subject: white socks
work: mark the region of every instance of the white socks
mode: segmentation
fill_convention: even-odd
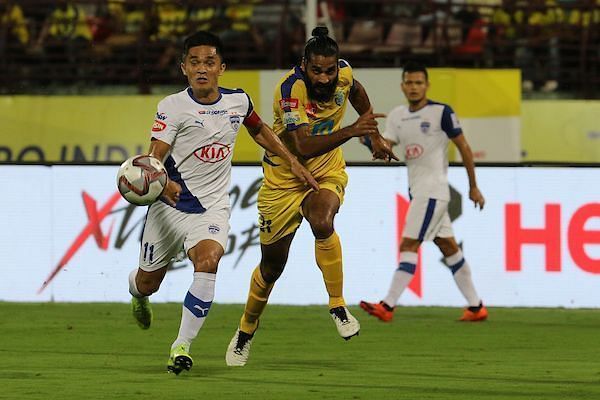
[[[135,268],[130,272],[129,277],[129,291],[132,296],[138,298],[143,298],[147,296],[142,295],[137,288],[137,286],[135,280],[137,274],[138,268]]]
[[[462,251],[460,249],[457,253],[445,258],[446,263],[452,272],[455,281],[459,289],[467,301],[468,305],[471,307],[476,307],[480,305],[481,300],[477,294],[472,281],[470,268],[463,255]]]
[[[398,269],[394,273],[390,287],[387,296],[382,300],[391,307],[395,307],[396,304],[401,295],[408,285],[414,276],[418,259],[418,254],[414,252],[401,252],[400,257],[400,261]]]
[[[194,272],[194,279],[186,296],[183,305],[181,322],[178,336],[170,348],[183,344],[189,346],[196,337],[205,320],[213,301],[214,297],[216,274],[200,272]]]

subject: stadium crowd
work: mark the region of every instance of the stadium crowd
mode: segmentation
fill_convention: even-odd
[[[217,33],[225,42],[228,61],[238,69],[286,68],[297,62],[305,39],[304,19],[305,0],[228,0],[224,1],[184,0],[0,0],[0,92],[5,93],[27,93],[52,84],[136,84],[141,92],[148,92],[151,85],[180,82],[176,70],[171,67],[178,62],[178,48],[183,37],[198,29]],[[517,67],[522,69],[524,91],[571,91],[582,97],[598,97],[600,53],[600,0],[400,0],[354,1],[328,0],[319,2],[319,22],[327,24],[339,43],[342,56],[351,58],[356,67],[398,67],[407,59],[419,59],[428,65],[491,68]]]

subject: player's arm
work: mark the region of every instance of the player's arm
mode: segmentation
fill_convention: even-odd
[[[284,139],[292,148],[296,154],[306,159],[322,155],[338,147],[353,137],[358,137],[367,134],[372,134],[377,133],[377,123],[376,118],[380,118],[386,116],[383,114],[374,114],[371,109],[370,111],[361,115],[354,123],[347,127],[335,131],[328,135],[312,135],[307,124],[301,125],[292,131],[288,130],[284,133]]]
[[[290,166],[291,172],[303,182],[308,185],[316,191],[319,191],[319,185],[310,173],[285,146],[277,135],[273,132],[271,128],[260,119],[261,118],[253,111],[243,122],[254,141],[266,150],[287,161]]]
[[[469,194],[470,199],[474,202],[475,207],[479,206],[480,209],[483,209],[485,202],[484,198],[477,186],[475,171],[475,166],[472,151],[466,139],[464,134],[460,134],[451,139],[458,149],[460,153],[468,175],[470,189]]]
[[[162,141],[154,138],[152,138],[149,150],[147,154],[163,162],[166,156],[170,152],[171,146],[167,143]],[[180,194],[182,189],[180,185],[176,182],[169,179],[167,174],[167,183],[163,191],[162,196],[168,203],[174,206],[179,199]]]
[[[374,159],[383,159],[389,161],[393,158],[398,161],[398,159],[392,150],[392,148],[388,142],[380,135],[378,128],[374,133],[371,132],[361,137],[360,141],[372,151]],[[366,91],[363,85],[358,80],[354,79],[353,85],[349,97],[350,102],[359,115],[361,115],[372,113],[372,107]]]

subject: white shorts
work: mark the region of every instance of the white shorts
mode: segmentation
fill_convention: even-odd
[[[402,236],[423,241],[430,241],[438,237],[453,237],[454,235],[448,211],[448,201],[425,198],[413,198],[410,203],[406,218],[403,234]]]
[[[210,209],[201,214],[184,213],[160,201],[158,201],[149,207],[142,236],[139,263],[139,268],[148,272],[154,271],[164,267],[183,249],[185,254],[199,242],[207,239],[216,241],[226,250],[228,235],[230,228],[229,222],[230,210],[226,208],[214,210]]]

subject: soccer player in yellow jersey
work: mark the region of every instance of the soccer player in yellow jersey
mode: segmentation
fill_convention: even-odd
[[[239,327],[227,348],[226,361],[229,366],[244,366],[248,359],[251,342],[273,286],[285,267],[291,242],[303,218],[307,219],[315,238],[316,261],[322,272],[329,299],[329,311],[340,335],[347,340],[359,333],[360,325],[347,309],[343,296],[342,252],[339,238],[334,229],[334,218],[343,200],[347,179],[341,145],[353,137],[368,136],[373,144],[375,156],[387,159],[396,158],[388,144],[379,133],[376,119],[385,115],[373,113],[365,88],[353,77],[351,66],[340,58],[337,43],[327,35],[327,28],[319,27],[312,30],[313,37],[306,43],[302,64],[286,74],[277,86],[273,105],[275,118],[273,130],[304,164],[318,182],[321,190],[314,191],[292,175],[288,166],[275,154],[266,151],[263,161],[264,180],[258,196],[261,251],[262,257],[259,265],[252,274],[249,295]],[[340,127],[348,100],[360,115],[356,122],[345,128]]]

